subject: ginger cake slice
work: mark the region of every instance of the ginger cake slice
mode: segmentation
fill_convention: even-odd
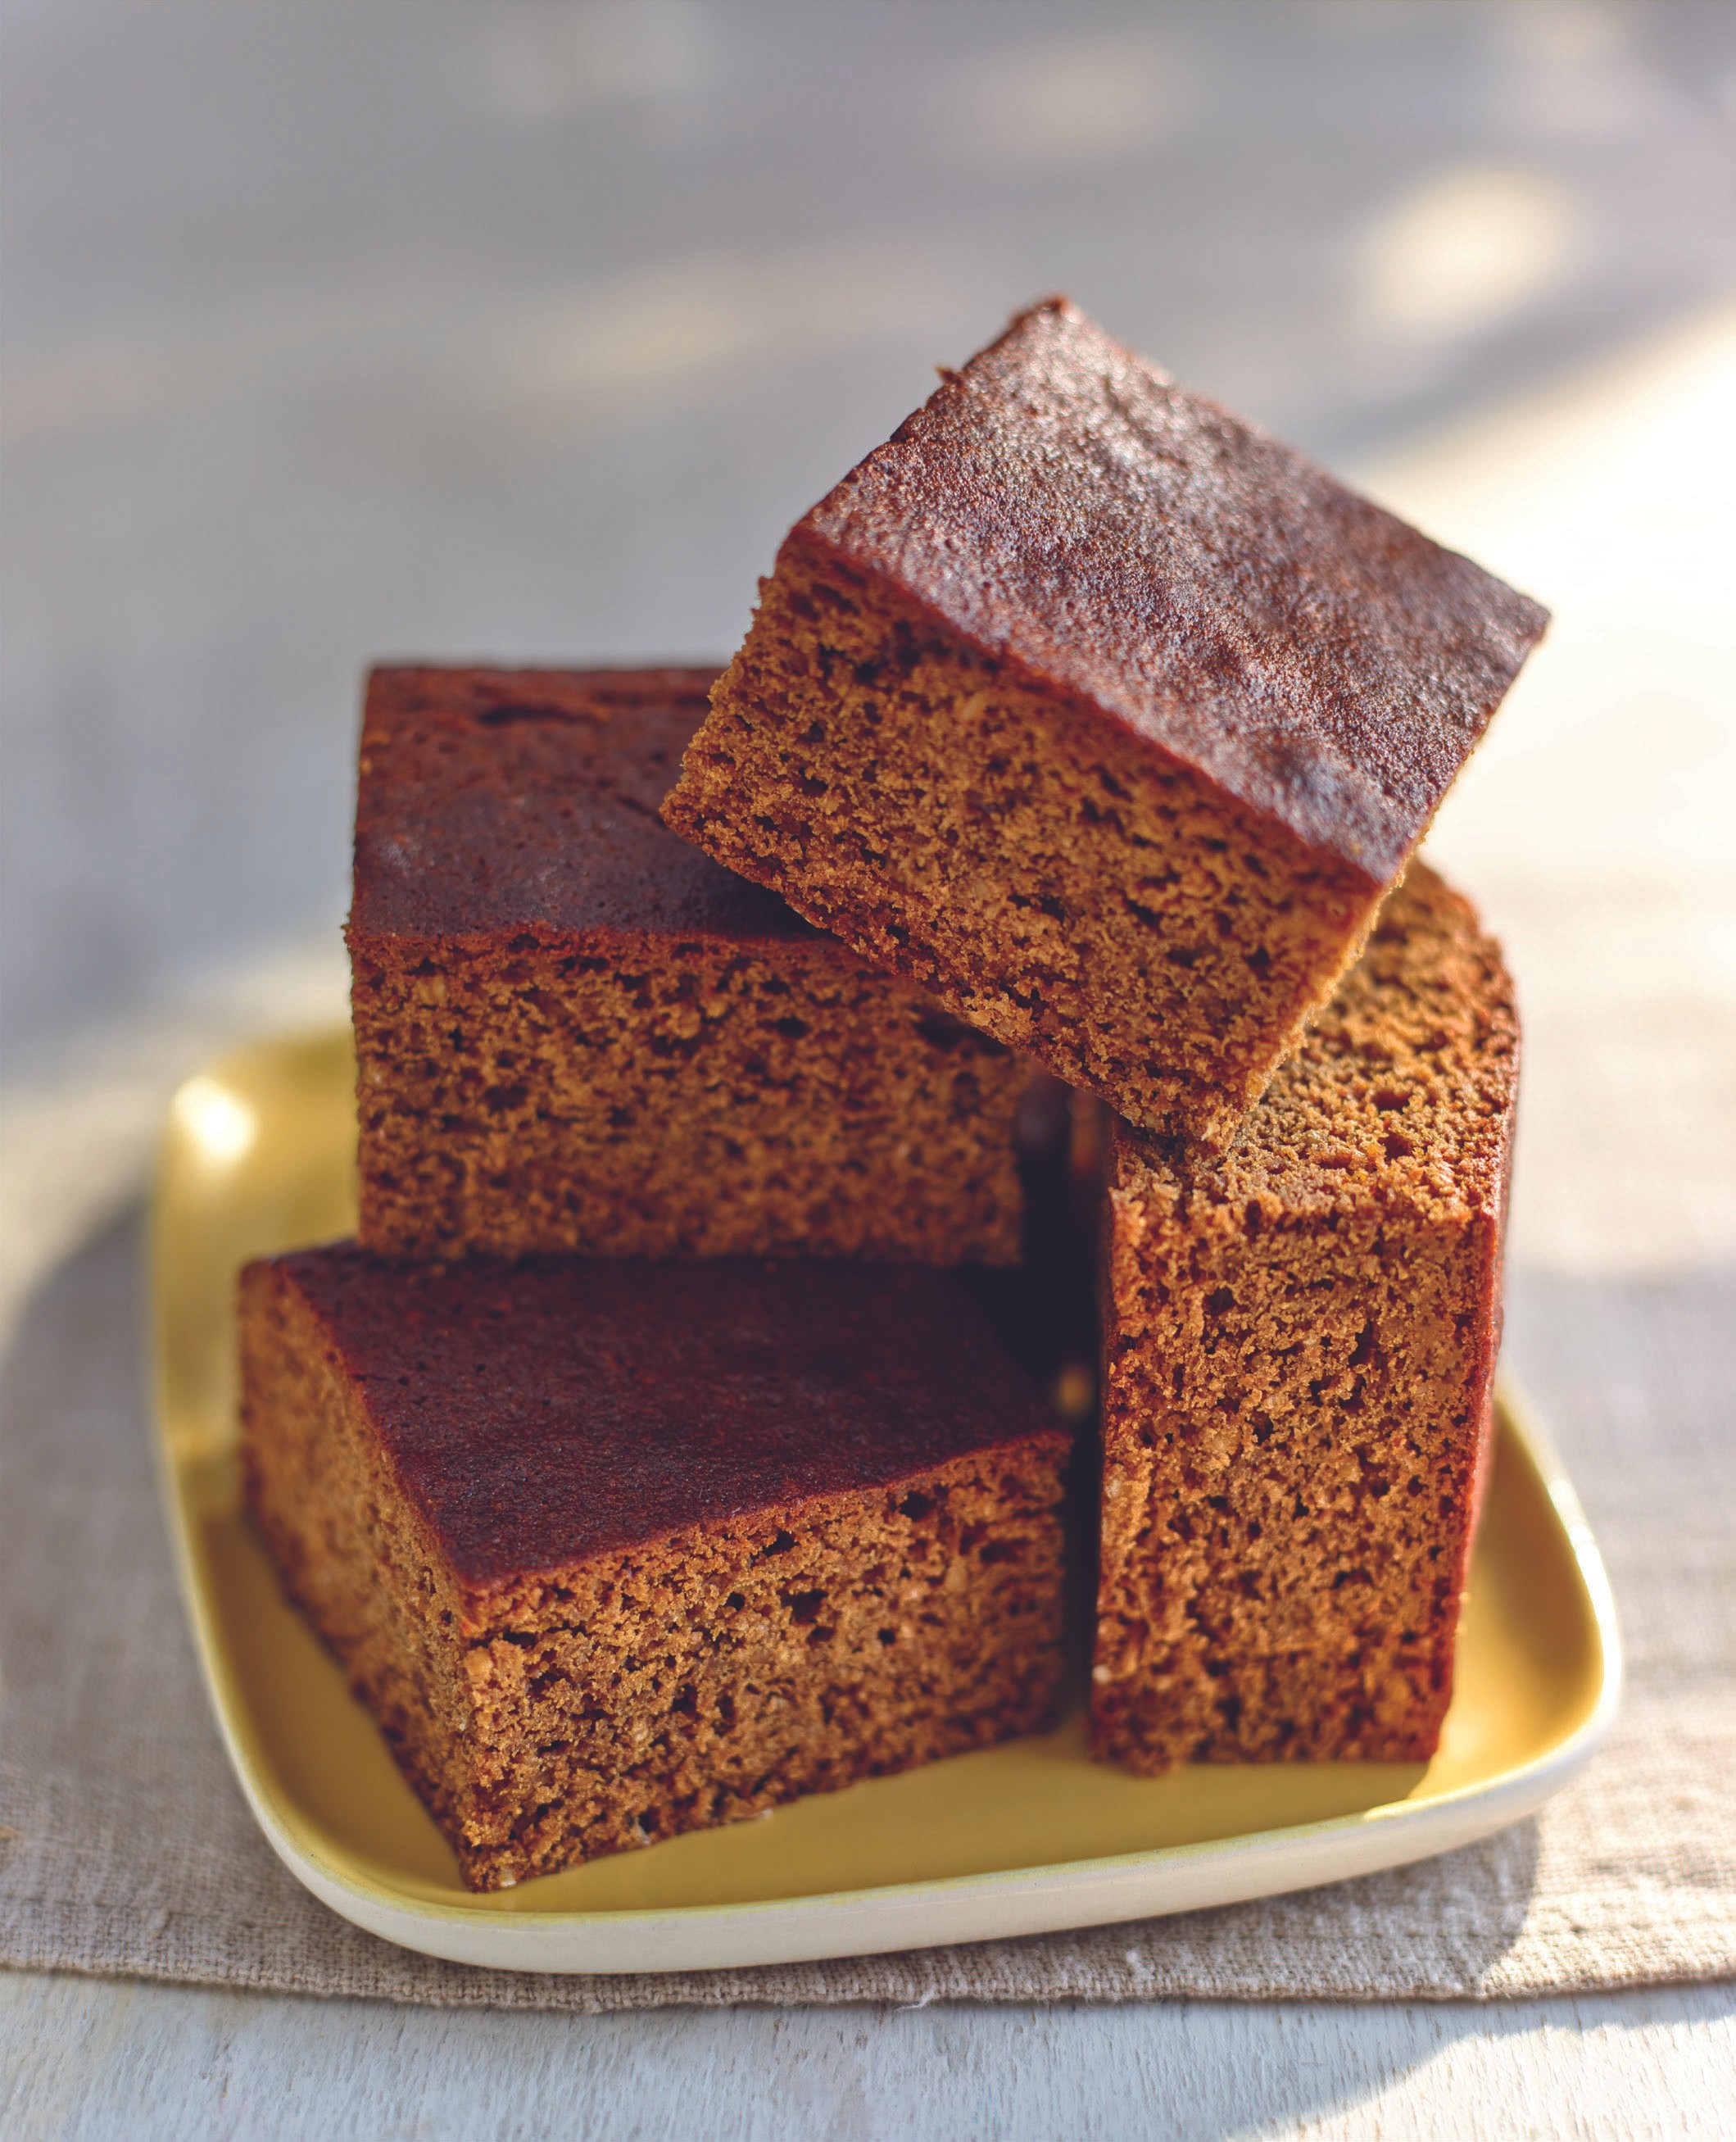
[[[1433,1753],[1452,1692],[1455,1639],[1490,1436],[1492,1379],[1499,1336],[1502,1242],[1517,1073],[1517,1027],[1508,974],[1468,904],[1419,862],[1384,908],[1362,959],[1270,1088],[1230,1154],[1189,1177],[1125,1125],[1112,1133],[1105,1217],[1102,1550],[1092,1708],[1094,1752],[1151,1773],[1184,1762],[1333,1758],[1421,1761]]]
[[[783,1254],[926,1262],[1010,1262],[1018,1256],[1021,1204],[1014,1124],[1029,1067],[905,981],[882,974],[667,831],[657,810],[704,708],[714,669],[575,670],[405,667],[377,669],[368,684],[361,748],[350,948],[360,1113],[361,1241],[380,1252],[419,1256],[575,1251],[614,1256]]]
[[[393,1266],[343,1244],[251,1264],[240,1278],[243,1466],[248,1502],[292,1598],[337,1656],[476,1889],[489,1889],[1044,1727],[1057,1699],[1062,1602],[1061,1471],[1068,1444],[955,1277],[913,1268],[704,1261]]]
[[[1176,382],[1058,298],[1021,314],[799,522],[783,543],[745,643],[719,682],[663,812],[669,825],[732,869],[782,894],[800,913],[1150,1132],[1222,1150],[1344,968],[1546,620],[1540,606],[1348,489],[1301,455]]]

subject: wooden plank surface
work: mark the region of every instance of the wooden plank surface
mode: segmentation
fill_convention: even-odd
[[[0,2130],[10,2142],[146,2142],[284,2136],[516,2142],[541,2136],[730,2138],[1102,2138],[1304,2134],[1312,2137],[1707,2137],[1729,2134],[1736,2100],[1736,1987],[1705,1987],[1491,2006],[1145,2006],[647,2012],[597,2017],[413,2010],[351,2001],[323,2002],[18,1973],[0,1975]]]

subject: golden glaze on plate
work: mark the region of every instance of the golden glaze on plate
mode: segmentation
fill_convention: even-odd
[[[267,1837],[294,1873],[333,1908],[380,1936],[429,1953],[504,1968],[599,1971],[713,1967],[926,1946],[1140,1917],[1297,1888],[1419,1858],[1489,1833],[1528,1813],[1577,1770],[1605,1732],[1617,1700],[1620,1663],[1607,1582],[1571,1488],[1538,1434],[1502,1401],[1492,1479],[1461,1636],[1457,1686],[1439,1753],[1428,1765],[1201,1766],[1152,1780],[1087,1762],[1078,1717],[1056,1732],[798,1804],[747,1824],[687,1836],[483,1898],[462,1889],[449,1852],[328,1656],[287,1605],[239,1508],[234,1466],[234,1272],[248,1256],[345,1234],[354,1216],[353,1059],[343,1031],[242,1050],[187,1084],[174,1103],[162,1162],[155,1222],[157,1414],[165,1493],[200,1658],[232,1763]]]

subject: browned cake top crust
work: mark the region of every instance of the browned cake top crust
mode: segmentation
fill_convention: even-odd
[[[405,1492],[431,1526],[461,1582],[484,1590],[703,1525],[824,1494],[884,1487],[958,1457],[1042,1435],[1063,1441],[1031,1383],[999,1349],[983,1314],[958,1281],[928,1271],[727,1262],[660,1265],[553,1259],[511,1267],[391,1265],[343,1244],[274,1260],[277,1272],[306,1300],[362,1400]]]
[[[851,567],[883,576],[979,648],[1089,706],[1382,885],[1396,875],[1547,621],[1541,606],[1355,494],[1301,456],[1116,343],[1063,298],[1022,313],[796,525],[790,543],[817,542]]]
[[[657,814],[689,739],[704,715],[713,668],[571,671],[542,669],[384,667],[369,677],[361,746],[351,935],[424,939],[530,931],[691,933],[757,940],[813,935],[777,896],[740,879],[665,829]]]

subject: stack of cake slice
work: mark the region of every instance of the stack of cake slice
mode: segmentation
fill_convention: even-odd
[[[1059,1241],[1040,1132],[1071,1115],[1098,1157],[1102,1524],[1091,1709],[1094,1751],[1147,1771],[1190,1760],[1426,1756],[1438,1738],[1487,1443],[1517,1031],[1499,951],[1413,849],[1545,622],[1537,607],[1126,351],[1061,300],[1022,315],[800,523],[783,545],[744,646],[725,673],[394,669],[376,674],[365,714],[351,927],[362,1133],[360,1243],[268,1261],[243,1276],[244,1445],[252,1506],[292,1594],[343,1661],[476,1887],[491,1887],[1043,1725],[1059,1690],[1064,1432],[1027,1370],[1036,1365],[1077,1418],[1090,1389],[1061,1339],[1083,1271]],[[965,1273],[1000,1266],[1022,1291],[1013,1328]]]

